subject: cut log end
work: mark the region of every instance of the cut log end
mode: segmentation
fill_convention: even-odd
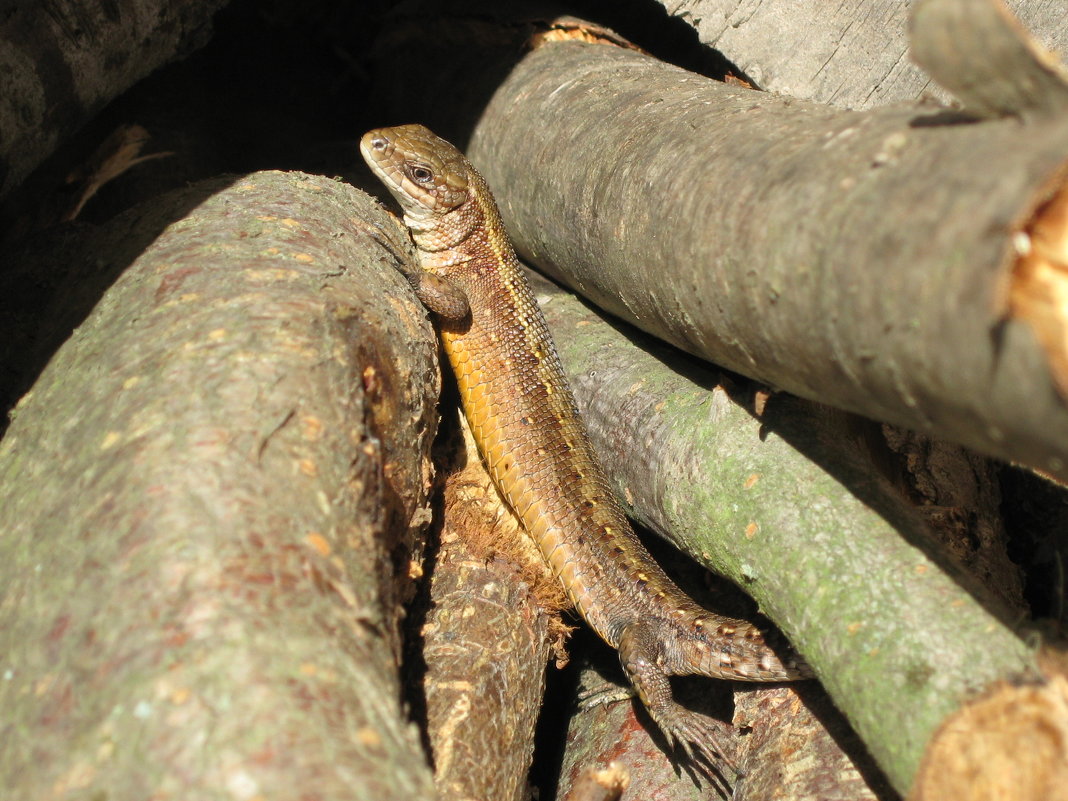
[[[1053,382],[1061,398],[1068,401],[1068,184],[1064,184],[1036,213],[1026,226],[1014,238],[1017,257],[1012,273],[1009,297],[1009,316],[1026,322],[1033,330],[1046,356]]]
[[[967,798],[973,801],[1046,801],[1063,797],[1068,783],[1068,679],[1061,669],[1039,683],[1016,684],[1001,683],[983,696],[966,705],[945,721],[928,744],[921,768],[909,797],[910,801],[932,801],[936,799]]]
[[[610,29],[592,22],[565,15],[556,18],[549,22],[547,28],[536,32],[531,38],[529,45],[532,50],[554,42],[567,41],[580,41],[595,44],[601,44],[620,47],[644,53],[644,50]]]

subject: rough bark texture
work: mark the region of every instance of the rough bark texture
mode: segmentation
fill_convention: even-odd
[[[898,790],[908,789],[929,736],[965,699],[1001,678],[1038,673],[1030,650],[1009,627],[1017,619],[975,581],[963,575],[931,540],[929,530],[895,485],[880,476],[864,447],[863,427],[845,415],[779,394],[765,400],[744,384],[736,384],[646,342],[632,346],[569,295],[541,281],[538,292],[594,441],[636,517],[748,591],[815,666],[822,682]]]
[[[784,95],[858,109],[917,99],[930,95],[946,101],[951,98],[910,60],[906,31],[908,15],[916,0],[849,0],[832,4],[816,0],[658,0],[668,12],[690,24],[704,43],[719,50],[761,88]],[[1068,55],[1068,7],[1060,0],[1007,0],[1007,4],[1045,46]]]
[[[545,687],[545,669],[554,643],[563,633],[558,611],[567,605],[565,596],[536,547],[499,496],[479,456],[465,424],[461,423],[463,437],[453,438],[461,462],[445,481],[443,527],[431,584],[431,608],[423,631],[428,730],[435,762],[435,779],[441,801],[476,799],[521,801],[529,796],[528,777],[534,749],[534,735]]]
[[[848,727],[824,695],[786,686],[767,689],[737,690],[735,694],[734,726],[745,732],[744,758],[740,765],[745,774],[735,791],[731,801],[762,801],[775,798],[792,799],[817,799],[821,801],[870,801],[893,799],[897,796],[886,784],[885,779],[865,760],[866,773],[861,772],[842,749],[840,742],[854,739]]]
[[[692,679],[680,686],[681,697],[688,706],[726,721],[716,747],[730,757],[742,773],[724,777],[727,797],[741,801],[775,798],[794,799],[811,798],[823,801],[891,801],[898,797],[863,752],[848,726],[827,697],[812,685],[761,687],[733,684],[735,709],[731,719],[729,686]],[[671,760],[660,737],[654,735],[643,712],[632,703],[622,702],[579,709],[571,718],[557,798],[567,801],[588,772],[615,764],[625,771],[628,786],[623,798],[673,800],[724,797],[706,781],[695,785]],[[580,686],[588,690],[619,687],[591,666],[581,672]],[[862,774],[842,749],[842,743],[850,744],[864,769]]]
[[[610,311],[702,357],[792,392],[1068,476],[1068,408],[1054,390],[1049,365],[1028,324],[1004,319],[1013,233],[1064,179],[1068,164],[1068,118],[1024,127],[1014,120],[952,125],[943,112],[894,109],[844,113],[706,80],[629,51],[577,42],[540,47],[516,68],[489,105],[472,139],[471,158],[486,175],[519,252]],[[544,119],[567,118],[567,126],[546,126]]]
[[[5,3],[0,24],[0,198],[17,186],[35,166],[109,101],[160,66],[201,46],[210,36],[212,15],[225,4],[225,0],[200,0],[177,2],[166,0],[116,0],[88,3],[83,0],[15,0]]]
[[[43,382],[24,403],[13,435],[20,444],[0,446],[0,475],[15,485],[0,494],[0,576],[0,709],[0,796],[101,798],[99,793],[139,799],[161,791],[177,797],[238,798],[318,792],[322,798],[428,797],[427,773],[410,732],[402,732],[395,675],[395,602],[409,547],[398,526],[383,523],[383,516],[405,521],[411,508],[420,519],[421,500],[398,487],[419,483],[426,443],[418,411],[404,402],[394,417],[387,409],[396,389],[418,406],[437,380],[429,365],[423,377],[405,372],[415,350],[425,349],[429,333],[398,282],[391,310],[408,320],[381,341],[359,335],[383,308],[367,295],[382,280],[392,287],[395,277],[384,250],[364,241],[356,247],[364,256],[349,258],[346,238],[331,240],[327,233],[348,231],[347,221],[333,217],[337,204],[318,205],[306,216],[293,210],[293,203],[305,208],[307,182],[277,184],[261,176],[263,192],[231,192],[227,214],[244,213],[246,199],[261,210],[288,203],[285,212],[264,214],[252,225],[246,216],[237,217],[244,239],[220,237],[207,252],[175,246],[176,265],[163,264],[154,279],[162,291],[160,308],[139,314],[136,305],[106,306],[129,323],[114,339],[122,345],[115,355],[103,344],[85,359],[97,366],[91,378],[63,375],[64,386],[46,390]],[[633,467],[626,486],[647,488],[632,499],[651,509],[650,493],[680,517],[687,511],[677,499],[693,490],[723,492],[724,508],[696,512],[702,523],[715,520],[734,547],[723,555],[698,541],[696,548],[752,580],[754,594],[776,615],[773,584],[786,577],[785,606],[809,590],[814,596],[800,604],[802,624],[787,622],[791,636],[821,638],[819,628],[831,617],[825,638],[844,642],[822,661],[846,676],[834,689],[840,698],[866,678],[873,686],[857,704],[871,707],[863,721],[883,715],[888,730],[910,714],[909,703],[928,692],[940,700],[971,688],[953,664],[948,681],[931,663],[953,658],[980,638],[972,625],[976,597],[991,610],[1018,602],[1018,580],[998,549],[1002,532],[986,522],[997,517],[999,498],[990,488],[990,463],[900,430],[817,416],[804,404],[791,427],[792,399],[771,398],[761,421],[769,426],[768,459],[743,461],[742,449],[726,446],[720,460],[729,470],[739,466],[747,480],[705,481],[723,465],[695,462],[657,444],[664,435],[651,426],[637,426],[638,446],[624,457],[631,409],[618,412],[606,402],[599,435],[613,444],[611,465]],[[362,72],[366,33],[344,34],[362,27],[338,24],[340,4],[311,5],[319,26],[306,26],[308,4],[249,4],[220,40],[216,60],[198,57],[199,71],[167,71],[168,80],[147,82],[138,89],[142,101],[108,108],[117,118],[71,148],[87,153],[118,124],[141,123],[154,137],[143,152],[176,151],[174,156],[150,162],[113,183],[165,168],[178,185],[222,169],[247,170],[250,164],[322,165],[317,148],[343,131],[344,137],[384,122],[420,121],[465,144],[471,128],[458,120],[481,115],[482,106],[518,59],[532,28],[514,27],[505,37],[480,14],[450,37],[438,20],[428,23],[421,10],[413,15],[414,28],[434,35],[431,48],[419,41],[406,50],[387,40],[376,47],[376,56],[395,60],[370,81]],[[9,164],[0,181],[3,192],[48,150],[126,83],[167,60],[156,44],[179,54],[199,44],[195,23],[220,3],[155,3],[162,17],[131,16],[131,9],[149,6],[132,2],[86,3],[8,1],[0,17],[0,163]],[[710,13],[703,21],[718,25],[717,44],[739,64],[757,64],[751,71],[765,87],[853,106],[918,96],[925,80],[904,58],[904,15],[912,3],[850,2],[834,6],[797,0],[734,3],[675,2],[678,9],[733,8],[720,25]],[[45,233],[25,247],[39,259],[33,262],[5,247],[0,282],[0,361],[7,370],[12,353],[20,356],[13,372],[0,373],[0,391],[21,395],[60,343],[97,303],[101,283],[108,284],[181,213],[157,205],[124,217],[86,245],[80,227]],[[1004,684],[949,717],[939,728],[913,791],[925,799],[1007,797],[1021,787],[1033,787],[1038,798],[1053,798],[1065,784],[1064,684]],[[912,592],[933,584],[920,576],[901,581],[900,593],[884,588],[904,572],[900,563],[918,548],[927,555],[917,569],[960,563],[998,595],[997,601],[977,590],[960,614],[961,631],[952,630],[955,595],[941,612],[950,623],[930,629],[881,629],[888,610],[906,619],[926,601]],[[744,690],[736,723],[754,723],[748,738],[768,737],[770,750],[749,767],[739,793],[766,788],[782,788],[809,768],[804,750],[791,750],[795,729],[759,726],[749,707],[768,713],[779,690]],[[775,465],[784,435],[898,525],[912,544],[891,548],[885,558],[876,536],[887,529],[879,522],[855,544],[848,537],[867,523],[834,505],[842,490],[825,476],[806,472],[787,458]],[[758,183],[768,177],[765,159],[721,192],[739,208],[712,207],[711,226],[749,212],[751,231],[765,224],[766,197],[778,199],[795,188]],[[1060,561],[1050,546],[1058,497],[1037,492],[1034,483],[1007,487],[1007,506],[1036,508],[1033,537],[1020,547],[1048,552],[1049,596],[1064,594],[1058,583]],[[1064,51],[1068,10],[1061,0],[1009,0],[1043,41]],[[725,395],[710,392],[717,378],[699,379],[706,389],[681,404],[699,414],[675,425],[689,435],[701,427]],[[563,129],[568,137],[561,149],[570,152],[587,136],[572,105],[565,112],[539,121],[539,127]],[[992,659],[1012,660],[1018,645],[996,624],[977,668],[979,681]],[[242,285],[231,283],[222,271],[201,269],[243,246],[252,247]],[[638,725],[632,705],[623,703],[610,710],[628,718],[622,735],[630,744],[645,736],[644,747],[666,767],[663,753]],[[918,724],[891,735],[891,747],[915,753],[927,721],[921,708]],[[283,275],[293,264],[330,296],[328,312],[302,306],[319,291]],[[645,197],[653,207],[664,204],[657,188],[606,183],[604,197],[621,194]],[[869,459],[873,439],[882,447],[882,462],[906,459],[909,473],[886,482],[877,475],[887,466]],[[634,38],[669,61],[681,52],[660,40],[658,31],[640,26]],[[811,321],[818,326],[835,308],[855,305],[835,299],[835,279],[823,286],[832,304],[818,305]],[[167,337],[155,337],[154,321],[167,313],[182,332],[180,348]],[[99,445],[94,454],[68,447],[87,429],[100,424]],[[894,149],[872,146],[872,174],[897,164]],[[8,196],[8,205],[35,222],[49,217],[22,202],[22,192]],[[383,346],[369,360],[346,350],[352,337]],[[32,415],[48,404],[67,416],[60,424],[32,423]],[[86,327],[57,360],[64,365],[88,347]],[[192,430],[185,454],[153,437]],[[827,453],[830,440],[866,451],[862,461]],[[776,153],[798,144],[779,129],[770,129],[769,152]],[[898,493],[921,505],[922,525],[910,514],[901,522]],[[285,32],[246,50],[262,23]],[[801,222],[818,226],[807,195],[797,198]],[[796,226],[784,228],[780,219],[774,239],[789,251]],[[801,544],[764,535],[779,530],[812,534]],[[182,208],[189,211],[207,197],[200,188],[183,194]],[[387,560],[377,533],[388,528],[398,536]],[[738,392],[733,393],[756,416],[761,393]],[[105,193],[91,200],[86,212],[107,218]],[[374,275],[357,272],[370,252],[382,257]],[[559,163],[523,157],[524,170],[536,172]],[[72,193],[55,193],[55,181],[47,186],[60,208],[71,209]],[[186,224],[164,237],[173,246],[177,234],[199,237],[202,231]],[[637,393],[649,374],[644,367],[623,384]],[[691,783],[665,771],[673,793],[692,789]],[[469,559],[452,561],[471,578],[483,568]],[[613,392],[603,395],[592,377],[582,392],[607,402]],[[165,367],[157,380],[139,379],[154,360]],[[216,417],[189,422],[192,406],[209,408]],[[566,218],[559,238],[569,241],[578,232],[574,219]],[[766,249],[768,240],[748,239],[736,229],[724,235]],[[74,168],[54,160],[46,171],[62,178]],[[322,254],[329,264],[320,270],[299,256]],[[372,85],[385,96],[366,103],[361,87]],[[789,494],[790,472],[811,491]],[[776,744],[785,747],[786,761],[779,784]],[[787,553],[768,570],[762,561],[778,548]],[[857,667],[843,668],[842,650],[858,654]],[[237,463],[252,447],[258,454],[224,473],[218,465]],[[352,391],[349,406],[337,404],[337,386]],[[840,218],[828,222],[831,239],[843,237]],[[396,430],[400,449],[392,460],[381,455],[396,447],[387,432]],[[840,595],[856,602],[841,604],[841,618],[828,612]],[[353,142],[344,140],[335,151],[353,159]],[[499,63],[479,47],[488,44],[507,57]],[[120,438],[130,426],[143,438],[130,444]],[[805,716],[792,699],[776,709]],[[647,153],[623,154],[637,165],[650,161]],[[359,444],[354,450],[349,432],[371,431]],[[696,680],[690,683],[698,692],[723,685]],[[716,115],[697,120],[697,129],[712,129]],[[378,236],[392,240],[390,224],[379,222]],[[641,8],[629,2],[618,4],[624,17]],[[562,163],[565,176],[580,163],[577,156]],[[655,264],[634,259],[631,265],[656,273]],[[946,291],[937,273],[932,279],[932,294]],[[314,317],[323,324],[309,335],[303,326]],[[800,687],[806,704],[817,689],[811,684]],[[630,117],[622,120],[637,137],[643,131]],[[26,116],[11,122],[9,100]],[[168,29],[167,14],[182,14],[182,22]],[[1038,416],[1030,405],[1021,405],[1018,417]],[[679,124],[673,111],[664,116],[663,128]],[[663,156],[680,155],[678,146],[665,143]],[[1031,144],[1014,138],[1007,149],[1027,149]],[[334,161],[322,169],[331,175],[345,168]],[[749,419],[747,439],[754,445],[756,422]],[[876,724],[865,729],[866,737],[883,737]],[[864,650],[883,647],[884,631],[892,654]],[[233,352],[227,348],[246,332],[249,338]],[[451,756],[454,771],[465,757],[456,749]],[[653,783],[638,797],[659,798]],[[745,187],[752,181],[766,196],[753,196]],[[523,667],[528,677],[541,667],[534,660]],[[370,476],[362,487],[347,481],[352,476]],[[987,172],[997,172],[973,154],[971,160]],[[1049,427],[1049,440],[1063,439],[1061,429]],[[341,18],[367,14],[353,5]],[[509,13],[513,4],[482,4]],[[138,197],[157,191],[139,182]],[[980,790],[973,777],[983,772],[988,780]],[[347,192],[326,181],[324,193]],[[743,532],[759,546],[744,550]],[[221,385],[218,403],[206,389]],[[185,342],[204,340],[210,347],[184,346]],[[313,72],[305,55],[319,54]],[[127,292],[129,281],[124,277],[115,291]],[[354,110],[363,125],[338,109]],[[653,410],[661,398],[640,401]],[[619,739],[603,743],[611,755]],[[818,764],[811,776],[830,775]],[[168,425],[150,426],[165,413]],[[473,708],[495,712],[488,701]],[[204,317],[218,312],[221,326]],[[237,326],[231,317],[250,311]],[[680,246],[665,238],[665,251]],[[972,471],[979,481],[959,480]],[[954,122],[952,117],[935,117],[934,122]],[[267,306],[283,313],[259,314]],[[662,473],[674,461],[677,473]],[[496,554],[486,569],[500,566]],[[900,596],[913,605],[895,606]],[[941,535],[935,546],[929,528]],[[47,381],[59,380],[54,366]],[[98,326],[100,311],[87,326]],[[702,434],[696,448],[708,447]],[[862,230],[878,230],[861,220]],[[123,530],[124,518],[137,520]],[[666,216],[686,216],[668,209]]]
[[[332,180],[298,174],[262,173],[170,195],[141,219],[156,235],[153,245],[121,274],[22,401],[0,449],[0,645],[5,671],[0,687],[0,774],[10,798],[275,798],[368,799],[432,796],[430,770],[403,710],[398,675],[400,603],[409,592],[414,536],[428,516],[425,498],[438,383],[433,332],[382,243],[406,253],[396,227],[370,198]],[[175,221],[160,233],[164,205]]]
[[[662,737],[649,734],[656,729],[637,702],[621,701],[579,709],[571,717],[556,798],[560,801],[568,801],[577,794],[576,787],[592,769],[607,769],[613,763],[626,772],[627,787],[623,799],[655,799],[659,801],[695,801],[699,799],[720,797],[705,778],[700,786],[673,764]],[[594,691],[620,689],[620,685],[609,681],[593,667],[587,667],[580,673],[580,687]],[[731,758],[736,758],[734,737],[729,724],[724,723],[717,747]],[[716,698],[722,716],[727,690],[721,686]],[[696,707],[705,712],[717,705],[705,703]]]
[[[872,469],[884,472],[920,512],[932,533],[931,545],[984,588],[986,592],[1013,615],[1025,620],[1031,611],[1025,601],[1021,571],[1008,555],[1011,537],[1006,530],[1002,509],[1003,497],[998,478],[1000,464],[961,447],[888,425],[866,426],[866,443],[873,457]]]

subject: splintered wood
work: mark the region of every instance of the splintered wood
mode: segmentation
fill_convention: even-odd
[[[1016,235],[1015,244],[1019,256],[1013,271],[1010,294],[1010,315],[1027,322],[1032,328],[1045,353],[1055,385],[1062,398],[1068,399],[1068,187],[1061,186],[1053,198],[1038,211],[1025,230]]]
[[[431,606],[422,630],[428,734],[434,757],[435,781],[441,801],[487,798],[515,801],[528,797],[526,776],[531,764],[536,723],[544,689],[544,669],[552,654],[561,662],[566,631],[557,611],[567,606],[567,598],[510,509],[502,501],[477,452],[465,420],[459,420],[460,433],[451,440],[454,465],[445,482],[441,540],[431,584]]]

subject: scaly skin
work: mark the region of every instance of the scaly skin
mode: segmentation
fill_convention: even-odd
[[[465,414],[491,476],[539,548],[585,621],[618,652],[625,672],[657,725],[692,758],[719,770],[719,760],[709,744],[711,730],[705,720],[674,703],[667,676],[689,674],[745,681],[778,681],[807,678],[812,672],[786,645],[770,645],[767,633],[748,622],[722,617],[700,607],[674,585],[635,536],[593,452],[543,316],[522,273],[485,181],[459,151],[420,125],[372,130],[361,139],[361,152],[371,168],[400,202],[428,280],[417,287],[417,295],[441,318],[440,333],[458,383]]]

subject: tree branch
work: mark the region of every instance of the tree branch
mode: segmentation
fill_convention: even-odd
[[[338,182],[299,174],[262,173],[174,193],[147,210],[135,208],[117,225],[135,231],[137,219],[159,236],[122,274],[23,399],[0,449],[0,644],[6,673],[0,687],[4,717],[0,769],[11,797],[223,798],[265,793],[296,800],[311,786],[322,800],[432,796],[430,771],[401,706],[399,623],[426,509],[428,462],[438,388],[434,332],[393,264],[392,250],[410,256],[396,226],[373,200]],[[160,233],[155,226],[164,208],[175,222]]]
[[[911,785],[929,736],[964,700],[1000,679],[1039,675],[1032,651],[1011,629],[1011,614],[976,581],[962,574],[933,543],[926,525],[898,488],[878,474],[862,445],[860,430],[850,417],[781,394],[764,400],[753,388],[722,377],[643,339],[630,343],[571,296],[540,279],[536,289],[596,445],[635,517],[750,593],[818,671],[819,678],[895,786],[903,791]]]
[[[1031,215],[1062,188],[1068,169],[1068,119],[1024,126],[1013,120],[960,125],[943,112],[895,108],[853,114],[705,80],[637,53],[606,46],[567,42],[545,45],[521,61],[486,109],[472,139],[471,155],[495,191],[507,225],[520,253],[613,313],[703,358],[800,395],[957,442],[1068,478],[1068,408],[1053,386],[1053,371],[1027,320],[1010,317],[1008,297],[1014,257]],[[566,126],[546,126],[545,119],[567,119]]]
[[[528,778],[534,750],[534,736],[545,687],[545,668],[553,648],[560,649],[565,630],[558,612],[570,605],[535,544],[500,497],[479,456],[462,414],[457,437],[450,437],[449,450],[460,458],[446,480],[442,535],[431,583],[431,606],[423,629],[428,728],[435,761],[435,779],[441,801],[481,798],[520,801],[529,795]]]

